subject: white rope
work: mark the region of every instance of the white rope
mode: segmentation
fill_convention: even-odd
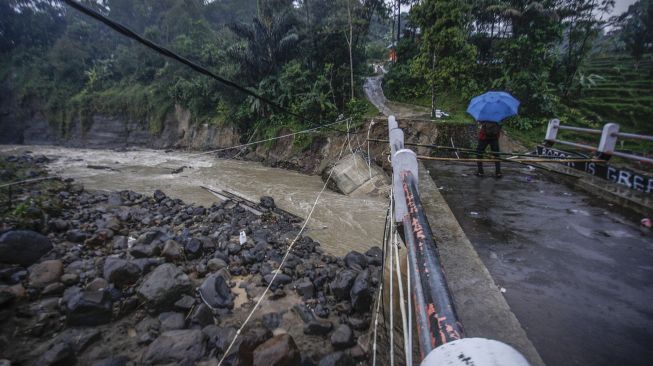
[[[405,306],[404,302],[405,302],[403,287],[403,283],[402,273],[400,267],[399,255],[398,246],[397,233],[395,228],[393,231],[393,240],[392,247],[394,251],[395,262],[397,275],[397,279],[399,290],[399,299],[400,311],[402,319],[402,327],[404,344],[404,348],[406,361],[406,365],[411,365],[408,361],[408,354],[409,352],[407,340],[410,336],[407,331],[407,327]]]
[[[411,275],[409,259],[408,254],[406,257],[407,279],[407,300],[408,314],[407,318],[408,328],[408,336],[407,349],[406,351],[408,356],[407,359],[407,365],[412,366],[412,352],[413,348],[412,341],[412,312]]]
[[[215,153],[223,151],[235,149],[259,144],[265,142],[276,140],[288,137],[311,132],[327,127],[349,121],[351,117],[345,119],[336,121],[332,123],[320,126],[305,130],[292,133],[276,137],[260,140],[249,143],[242,144],[230,147],[213,150],[189,155],[191,157]],[[349,136],[349,129],[348,134]]]
[[[369,139],[372,125],[376,124],[373,118],[368,125],[367,140],[367,150],[369,177],[372,178],[371,162],[370,147],[370,143]]]
[[[224,353],[217,366],[223,365],[222,364],[244,328],[260,305],[274,282],[278,273],[280,273],[294,245],[305,229],[314,211],[321,196],[327,187],[334,169],[332,168],[321,190],[318,194],[315,201],[300,230],[289,246],[281,262],[276,271],[273,272],[273,276],[268,285],[261,295],[249,314],[235,334],[234,338]],[[345,141],[342,146],[336,162],[339,161],[346,145],[348,141]]]
[[[59,177],[53,176],[49,177],[46,177],[29,179],[25,180],[12,182],[0,185],[0,188],[26,183],[35,182],[40,181],[53,179],[57,179]]]
[[[377,304],[376,309],[374,326],[373,335],[373,355],[372,366],[376,366],[377,341],[377,333],[378,323],[380,308],[380,304],[382,300],[381,294],[382,295],[383,282],[381,282],[379,286],[377,300]]]
[[[392,241],[388,239],[389,256],[388,261],[390,274],[389,275],[390,279],[389,283],[390,287],[389,294],[389,313],[390,325],[389,329],[390,335],[390,345],[389,349],[390,355],[390,365],[393,366],[394,364],[394,324],[393,313],[394,309],[393,304],[393,267],[392,263],[393,259],[393,251],[391,247]],[[390,223],[392,231],[394,220],[394,193],[395,192],[391,191],[391,219]],[[392,232],[390,238],[392,237]]]

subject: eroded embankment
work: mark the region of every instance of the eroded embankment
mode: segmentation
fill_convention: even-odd
[[[325,253],[317,242],[306,236],[298,238],[280,273],[274,274],[299,230],[299,223],[284,214],[273,214],[274,200],[262,197],[260,207],[266,213],[258,216],[228,201],[205,206],[184,203],[159,191],[146,195],[130,191],[90,192],[71,179],[45,181],[3,189],[0,246],[0,358],[19,364],[43,365],[106,362],[117,365],[132,362],[149,364],[206,362],[221,358],[256,300],[271,282],[270,292],[227,355],[228,364],[252,364],[256,365],[314,363],[347,364],[368,359],[365,337],[370,325],[370,309],[379,278],[381,251],[377,246],[364,253],[352,252],[340,258]],[[3,157],[2,181],[44,176],[41,164],[49,162],[47,157],[22,156]],[[245,243],[240,243],[240,230],[248,234]]]

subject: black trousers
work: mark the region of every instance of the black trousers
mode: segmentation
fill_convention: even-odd
[[[477,158],[481,159],[484,156],[482,155],[487,146],[489,145],[492,152],[499,153],[499,144],[498,139],[489,139],[483,140],[479,139],[477,149]],[[500,174],[501,170],[500,166],[500,162],[496,161],[495,164],[495,170],[496,174]],[[484,173],[482,162],[479,161],[477,164],[479,173]],[[496,158],[500,158],[499,154],[493,154]]]

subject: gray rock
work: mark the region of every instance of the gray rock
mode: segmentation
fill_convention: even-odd
[[[350,356],[344,352],[340,351],[331,353],[323,357],[319,362],[318,366],[355,366],[356,364],[354,360]]]
[[[52,244],[48,238],[36,232],[27,230],[19,230],[15,231],[10,231],[0,236],[0,263],[19,264],[23,266],[29,266],[37,261],[52,249]]]
[[[59,260],[47,260],[29,267],[29,284],[31,287],[42,288],[54,282],[58,282],[63,274],[63,263]]]
[[[222,259],[218,258],[212,258],[207,262],[207,266],[210,272],[215,272],[223,268],[225,268],[229,265]]]
[[[330,340],[334,348],[338,349],[342,349],[350,347],[354,345],[355,341],[353,332],[350,327],[344,324],[340,324],[336,329],[331,335]]]
[[[182,257],[183,251],[183,247],[173,240],[167,240],[161,252],[161,255],[170,261],[175,261]]]
[[[232,327],[222,327],[212,324],[203,328],[202,331],[208,338],[209,348],[214,345],[219,353],[225,352],[236,333],[236,329]]]
[[[378,266],[382,265],[383,253],[380,247],[375,246],[371,248],[370,248],[365,254],[370,265],[374,265]]]
[[[201,256],[203,252],[203,242],[200,240],[196,238],[191,238],[193,239],[188,240],[185,245],[184,250],[185,253],[188,258],[197,258]]]
[[[349,300],[349,293],[354,283],[357,274],[352,270],[345,269],[337,273],[335,278],[330,284],[330,288],[334,296],[339,300]]]
[[[275,336],[258,346],[253,353],[253,366],[293,366],[298,364],[300,360],[300,353],[292,337],[288,334],[281,334],[276,336]]]
[[[66,304],[67,321],[68,325],[92,326],[110,323],[112,316],[112,301],[107,291],[79,291],[72,295]]]
[[[265,208],[270,209],[274,209],[276,206],[273,198],[268,196],[262,196],[260,199],[260,205]]]
[[[38,365],[52,366],[57,365],[57,366],[72,365],[76,363],[76,359],[74,351],[70,345],[66,343],[57,343],[51,348],[42,355],[37,362]]]
[[[174,305],[175,309],[176,309],[185,313],[187,313],[195,304],[195,298],[192,297],[187,295],[183,295],[182,298],[177,301]]]
[[[146,258],[155,256],[159,254],[160,254],[160,250],[157,246],[153,245],[136,245],[130,250],[130,254],[135,258]]]
[[[303,330],[304,334],[311,335],[325,335],[329,333],[333,329],[333,325],[330,321],[315,319],[309,322],[305,325]]]
[[[174,363],[194,363],[203,357],[206,349],[206,336],[200,329],[193,329],[191,330],[175,330],[164,332],[149,345],[143,356],[142,361],[149,364]]]
[[[368,264],[367,257],[364,255],[356,251],[351,251],[345,256],[344,261],[346,266],[351,269],[356,271],[360,271],[367,268]]]
[[[88,291],[102,291],[109,288],[109,283],[103,278],[98,277],[94,279],[87,284],[85,288]]]
[[[298,294],[305,300],[312,299],[315,295],[315,287],[309,278],[305,277],[295,283],[295,289]]]
[[[137,282],[140,277],[141,272],[140,268],[136,264],[120,258],[108,257],[105,261],[103,271],[103,276],[105,279],[119,288],[131,285]]]
[[[280,286],[285,285],[291,282],[292,278],[286,274],[282,273],[278,273],[276,277],[272,286]],[[271,273],[264,276],[264,280],[268,285],[272,280],[274,275]]]
[[[90,365],[92,366],[126,366],[130,361],[129,357],[125,356],[110,356],[110,357],[102,359],[96,360]]]
[[[365,312],[369,311],[372,303],[372,295],[369,283],[369,274],[367,270],[364,270],[359,273],[355,280],[350,292],[351,302],[353,310],[357,312]]]
[[[214,308],[233,308],[234,304],[231,291],[224,277],[216,273],[215,273],[208,276],[200,286],[199,291],[202,298],[208,305]]]
[[[67,232],[66,235],[67,240],[74,243],[83,243],[90,235],[83,231],[79,229],[72,229]]]
[[[204,327],[215,323],[214,319],[213,314],[207,305],[203,303],[196,307],[195,307],[193,311],[190,316],[190,321],[192,325],[199,325],[200,327]]]
[[[147,302],[150,307],[161,309],[171,308],[178,299],[183,295],[191,292],[192,288],[190,280],[186,274],[173,264],[166,263],[161,265],[145,277],[143,282],[137,291],[138,296],[143,300]]]
[[[173,312],[166,312],[159,314],[160,328],[162,332],[173,330],[177,330],[185,328],[185,315],[181,313]]]
[[[166,198],[168,197],[162,191],[157,189],[158,190],[155,190],[153,194],[153,198],[158,202],[160,202]]]

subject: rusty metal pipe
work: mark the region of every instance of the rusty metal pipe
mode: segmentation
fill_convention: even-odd
[[[421,203],[413,175],[408,171],[401,171],[402,184],[406,200],[408,214],[403,219],[404,231],[408,248],[411,275],[414,279],[414,305],[419,338],[420,352],[423,358],[433,349],[441,345],[464,337],[463,327],[457,316],[452,296],[448,287],[435,242]]]

